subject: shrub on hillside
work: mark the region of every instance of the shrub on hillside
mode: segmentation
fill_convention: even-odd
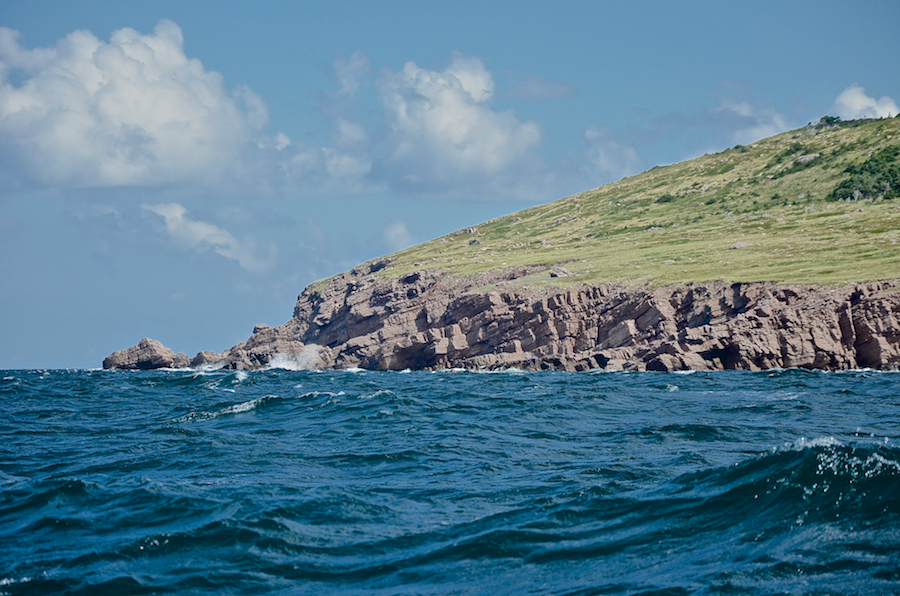
[[[857,200],[882,198],[891,199],[900,197],[900,164],[897,159],[900,154],[900,146],[887,148],[873,155],[862,164],[849,166],[844,172],[851,175],[836,187],[829,197],[833,200]]]

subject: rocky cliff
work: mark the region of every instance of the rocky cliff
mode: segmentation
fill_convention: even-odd
[[[516,268],[466,278],[426,269],[389,280],[377,276],[383,262],[366,265],[307,288],[298,298],[292,319],[280,327],[257,326],[249,339],[222,353],[202,352],[192,360],[192,366],[213,365],[236,369],[253,369],[274,366],[293,368],[363,368],[372,369],[503,368],[582,370],[708,370],[798,367],[834,370],[869,367],[894,369],[900,366],[900,280],[861,283],[841,287],[781,286],[770,283],[704,283],[656,287],[602,285],[535,291],[516,285],[514,280],[541,268]],[[117,367],[117,353],[110,356],[103,367]]]

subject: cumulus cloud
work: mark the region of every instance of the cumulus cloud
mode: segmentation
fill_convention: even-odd
[[[877,100],[866,95],[863,87],[853,84],[848,87],[836,98],[833,108],[839,117],[846,120],[865,118],[882,118],[895,116],[900,112],[896,103],[890,97],[884,96]]]
[[[493,78],[478,58],[467,58],[457,53],[448,68],[442,72],[430,71],[409,62],[397,73],[385,72],[378,84],[390,133],[386,141],[388,152],[385,163],[392,171],[395,183],[416,187],[445,184],[463,177],[479,177],[495,175],[523,162],[542,137],[537,123],[519,121],[511,110],[500,112],[492,111],[488,103],[494,92]]]
[[[268,269],[274,262],[276,251],[275,246],[270,246],[268,259],[264,260],[254,257],[255,247],[253,241],[240,241],[226,231],[206,222],[190,220],[187,216],[187,210],[179,203],[166,203],[168,204],[142,205],[142,209],[160,216],[164,219],[167,233],[178,242],[186,247],[200,251],[211,249],[223,257],[236,261],[245,269],[256,272]]]
[[[509,96],[519,100],[530,101],[540,101],[561,98],[570,98],[574,97],[578,94],[577,89],[574,85],[563,81],[542,78],[531,74],[527,74],[518,80],[516,84],[508,91]]]
[[[0,148],[9,171],[31,183],[76,187],[155,186],[214,183],[233,170],[239,154],[269,122],[268,109],[262,98],[243,85],[230,94],[224,89],[221,74],[206,70],[198,60],[185,57],[182,32],[175,23],[162,19],[148,36],[127,28],[115,31],[107,44],[86,30],[75,31],[51,47],[28,50],[21,46],[19,32],[0,27]],[[25,76],[21,84],[12,83],[10,70],[19,69]]]
[[[544,166],[535,150],[542,137],[537,123],[520,121],[511,110],[495,111],[490,105],[495,93],[495,80],[479,58],[454,53],[446,70],[433,72],[409,62],[398,72],[381,70],[376,87],[382,109],[356,108],[356,96],[362,92],[373,67],[363,51],[335,57],[333,65],[337,88],[320,111],[332,125],[330,147],[299,142],[282,133],[265,135],[270,116],[265,100],[244,85],[226,91],[221,74],[206,70],[200,61],[185,56],[182,30],[172,21],[161,20],[149,35],[126,28],[115,31],[106,42],[86,30],[75,31],[50,47],[27,49],[16,31],[0,27],[0,178],[6,187],[41,186],[64,188],[142,187],[157,188],[252,188],[261,192],[362,192],[392,190],[494,196],[501,194],[519,196],[521,188],[534,188],[535,173]]]

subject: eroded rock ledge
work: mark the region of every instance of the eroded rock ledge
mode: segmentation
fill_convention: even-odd
[[[837,288],[813,286],[780,286],[769,283],[708,283],[645,288],[605,285],[538,291],[505,284],[543,268],[519,268],[463,279],[437,271],[422,270],[388,281],[371,275],[384,264],[375,262],[309,287],[298,298],[292,319],[278,328],[258,325],[248,340],[221,353],[202,352],[191,360],[191,366],[213,365],[233,369],[253,369],[275,366],[291,368],[361,368],[373,369],[504,368],[583,370],[685,370],[760,369],[798,367],[834,370],[861,368],[900,368],[900,280],[860,283]],[[132,352],[145,342],[106,358],[104,368],[149,368]]]

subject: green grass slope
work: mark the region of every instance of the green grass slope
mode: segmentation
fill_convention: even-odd
[[[545,272],[515,282],[532,287],[612,282],[655,285],[716,280],[830,284],[900,278],[900,118],[843,122],[825,117],[817,124],[670,166],[663,166],[583,193],[486,222],[396,253],[390,265],[378,274],[391,277],[421,268],[442,268],[461,275],[521,265],[562,265],[574,275],[551,279]]]

